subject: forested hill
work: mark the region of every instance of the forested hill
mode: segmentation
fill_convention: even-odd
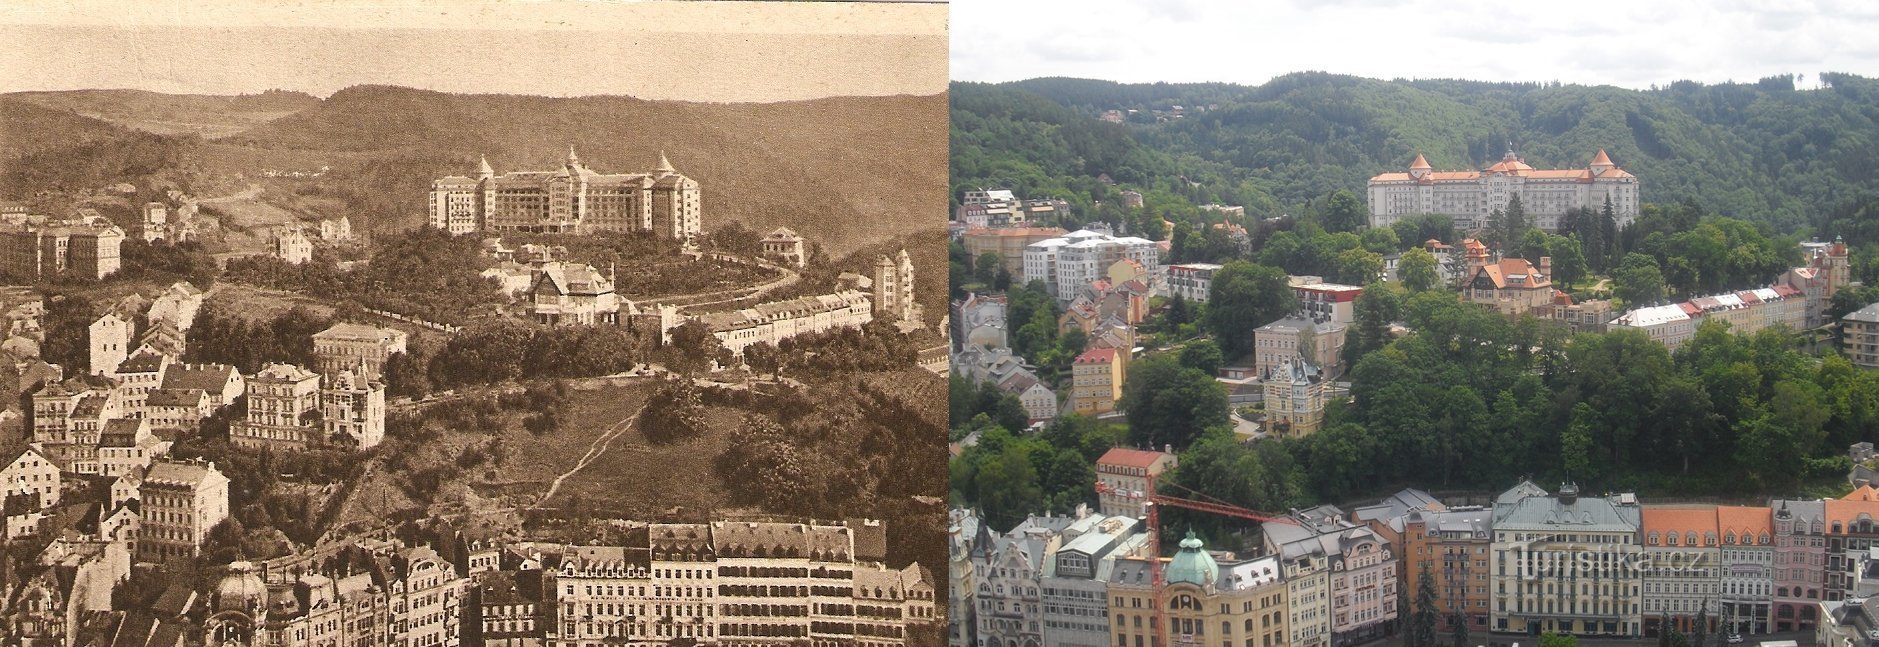
[[[1221,84],[1129,84],[1051,77],[1001,84],[955,83],[951,89],[953,186],[1009,186],[1028,196],[1055,195],[1084,206],[1108,192],[1093,180],[1097,175],[1193,204],[1216,202],[1246,205],[1250,214],[1278,215],[1343,188],[1363,196],[1364,180],[1379,172],[1401,170],[1420,152],[1438,169],[1478,168],[1514,144],[1528,163],[1540,168],[1581,168],[1602,147],[1618,164],[1641,177],[1645,202],[1670,203],[1692,198],[1712,211],[1770,225],[1778,232],[1836,233],[1854,223],[1829,223],[1879,205],[1879,80],[1837,73],[1713,85],[1681,81],[1650,90],[1553,84],[1514,84],[1450,80],[1386,81],[1320,73],[1296,73],[1256,86]],[[1139,111],[1123,126],[1097,120],[1103,110]],[[1185,117],[1156,121],[1152,113],[1183,106]]]

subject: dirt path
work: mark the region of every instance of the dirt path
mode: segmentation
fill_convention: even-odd
[[[557,493],[564,481],[589,465],[606,452],[612,441],[633,427],[643,411],[610,426],[607,430],[594,440],[586,454],[569,470],[557,476],[543,495],[530,509],[539,509]]]
[[[261,185],[250,183],[248,188],[240,192],[228,195],[209,198],[200,198],[195,201],[200,204],[214,204],[245,200],[250,200],[258,197],[264,190]]]
[[[708,301],[683,303],[678,306],[681,310],[761,297],[771,292],[797,283],[800,279],[800,274],[786,267],[774,266],[767,266],[767,269],[780,270],[784,274],[777,279],[754,287],[746,287],[692,295],[684,295],[670,301],[675,303],[695,298],[707,298],[723,295],[730,296]]]

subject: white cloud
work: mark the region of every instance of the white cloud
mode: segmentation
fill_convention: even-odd
[[[1493,81],[1547,81],[1642,88],[1687,79],[1704,82],[1747,81],[1780,74],[1837,71],[1867,73],[1879,68],[1879,54],[1868,42],[1879,25],[1879,3],[1850,0],[1678,0],[1605,4],[1595,12],[1548,3],[1479,2],[1464,0],[1281,0],[1258,2],[1183,0],[1177,1],[952,0],[952,77],[959,80],[1005,81],[1046,76],[1073,76],[1132,82],[1220,81],[1256,84],[1296,70],[1319,70],[1377,78],[1462,78]]]

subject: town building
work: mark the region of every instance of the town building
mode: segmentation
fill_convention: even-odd
[[[1470,247],[1469,270],[1463,281],[1463,297],[1470,302],[1491,306],[1504,315],[1511,317],[1544,311],[1554,303],[1557,291],[1552,287],[1551,257],[1541,257],[1538,267],[1523,258],[1503,258],[1497,261],[1489,261],[1485,255],[1485,248]]]
[[[1084,415],[1101,415],[1115,410],[1117,401],[1121,398],[1128,360],[1126,352],[1111,348],[1095,348],[1086,351],[1073,360],[1072,391],[1071,402],[1073,412]]]
[[[188,332],[206,298],[205,294],[188,282],[179,281],[166,288],[151,302],[146,314],[146,319],[153,325],[165,323],[184,333]]]
[[[1124,207],[1130,209],[1139,209],[1144,207],[1144,199],[1141,193],[1133,190],[1124,190],[1120,192],[1120,199]]]
[[[977,595],[975,563],[988,563],[990,551],[995,543],[991,530],[975,510],[953,508],[948,511],[948,630],[947,647],[977,647],[976,633],[977,621],[975,608]]]
[[[1317,321],[1329,322],[1349,326],[1355,322],[1354,302],[1363,292],[1363,287],[1318,282],[1291,286],[1304,317]]]
[[[158,391],[186,392],[191,391],[202,391],[208,398],[212,409],[232,405],[236,399],[246,392],[246,379],[235,367],[224,364],[200,364],[168,363],[163,368]]]
[[[1453,632],[1453,621],[1461,618],[1473,636],[1490,632],[1491,549],[1493,541],[1490,510],[1480,507],[1433,510],[1417,509],[1408,511],[1402,519],[1402,584],[1399,590],[1414,597],[1421,589],[1421,578],[1426,575],[1435,581],[1437,632]]]
[[[1768,633],[1772,616],[1771,604],[1775,548],[1773,536],[1773,512],[1768,506],[1718,506],[1718,529],[1721,534],[1720,593],[1718,598],[1719,610],[1728,631],[1744,635]]]
[[[306,263],[311,261],[313,248],[311,240],[297,228],[290,228],[277,231],[273,239],[272,251],[275,257],[289,264],[297,265]]]
[[[353,229],[348,216],[342,215],[338,218],[332,219],[324,219],[319,222],[320,239],[329,243],[340,243],[351,242],[354,238]]]
[[[1723,618],[1714,607],[1721,594],[1721,535],[1716,505],[1651,505],[1642,507],[1640,532],[1643,540],[1642,596],[1649,603],[1644,612],[1644,633],[1653,635],[1664,630],[1666,624],[1678,632],[1715,634]],[[1705,621],[1704,627],[1696,625],[1700,615]]]
[[[1298,356],[1281,361],[1264,381],[1264,402],[1266,417],[1266,426],[1270,433],[1280,438],[1303,438],[1322,428],[1325,409],[1325,390],[1328,385],[1317,368]]]
[[[1625,494],[1602,497],[1581,496],[1576,485],[1564,484],[1552,495],[1527,482],[1499,496],[1493,509],[1493,631],[1518,633],[1549,632],[1583,635],[1638,637],[1643,629],[1642,570],[1634,567],[1643,554],[1638,539],[1642,513],[1634,495]],[[1562,531],[1562,524],[1569,523],[1570,531]]]
[[[1219,645],[1264,647],[1285,644],[1289,632],[1285,616],[1287,609],[1286,585],[1278,558],[1271,556],[1249,559],[1206,551],[1203,542],[1190,531],[1164,569],[1165,583],[1159,599],[1112,586],[1112,597],[1129,603],[1128,626],[1114,625],[1110,645],[1133,644],[1133,639],[1148,635],[1144,644],[1153,645],[1159,640],[1153,620],[1158,615],[1166,619],[1168,641],[1174,645]],[[1145,560],[1119,560],[1116,569],[1123,578],[1131,578],[1147,568]],[[1145,615],[1150,619],[1147,629],[1139,629],[1133,624]],[[1166,609],[1157,615],[1154,608]]]
[[[778,227],[760,240],[762,254],[784,264],[800,268],[806,266],[807,253],[804,239],[794,231],[786,227]]]
[[[331,566],[267,569],[248,562],[234,562],[207,599],[209,613],[202,623],[202,633],[208,644],[259,647],[270,645],[418,645],[446,646],[462,644],[462,623],[470,582],[429,546],[406,548],[395,543],[362,543],[345,548],[349,557],[339,569]]]
[[[845,290],[830,294],[801,297],[785,301],[764,303],[748,308],[697,315],[695,319],[708,327],[726,349],[735,355],[741,355],[746,348],[757,343],[767,343],[774,346],[786,339],[845,328],[859,328],[873,320],[870,296],[857,291]],[[674,315],[661,318],[673,328],[692,316]]]
[[[601,174],[584,165],[571,147],[562,168],[551,171],[517,171],[496,175],[486,159],[480,162],[476,177],[448,176],[434,181],[429,199],[429,224],[457,236],[480,231],[549,233],[650,232],[665,238],[688,240],[701,232],[700,191],[697,182],[677,172],[662,153],[658,168],[644,174]]]
[[[1099,458],[1095,465],[1099,498],[1099,512],[1104,515],[1134,519],[1144,516],[1146,497],[1149,491],[1149,481],[1178,465],[1176,455],[1169,452],[1116,448],[1112,448]]]
[[[1854,365],[1866,368],[1879,368],[1879,303],[1873,303],[1841,318],[1841,329],[1843,337],[1842,352]]]
[[[322,427],[315,418],[320,410],[320,375],[291,364],[274,363],[269,365],[246,379],[246,417],[230,425],[230,440],[234,445],[246,448],[294,451],[323,445]]]
[[[1118,557],[1137,556],[1146,546],[1148,538],[1143,522],[1137,518],[1090,514],[1080,507],[1076,520],[1060,532],[1058,545],[1044,560],[1040,582],[1044,646],[1049,647],[1100,647],[1110,643],[1108,579]]]
[[[1044,645],[1043,623],[1042,579],[1046,561],[1061,543],[1060,533],[1076,520],[1069,517],[1042,517],[1032,516],[1004,534],[993,538],[989,547],[975,553],[973,569],[977,590],[974,613],[977,623],[975,632],[979,647],[1006,647],[1010,645]],[[1120,611],[1111,604],[1110,612],[1113,617]],[[1112,580],[1109,599],[1115,600]]]
[[[1856,597],[1855,584],[1859,565],[1879,541],[1879,495],[1879,491],[1867,484],[1842,497],[1823,501],[1827,525],[1827,575],[1825,600],[1842,600]]]
[[[975,260],[986,253],[997,253],[1005,268],[1016,280],[1025,280],[1025,252],[1027,247],[1032,244],[1064,236],[1067,231],[1056,227],[1030,227],[996,228],[976,227],[969,228],[962,234],[961,241],[970,256]]]
[[[118,366],[127,359],[134,339],[135,323],[113,312],[108,312],[88,326],[89,364],[89,375],[114,376]]]
[[[383,377],[384,365],[392,355],[407,352],[408,334],[401,330],[341,322],[313,335],[314,370],[329,378],[348,371],[356,373],[367,379],[375,380]]]
[[[1186,263],[1166,266],[1166,282],[1170,297],[1177,296],[1189,301],[1204,303],[1208,301],[1213,277],[1223,266],[1218,264],[1204,263]]]
[[[591,265],[559,262],[548,262],[541,267],[529,292],[532,314],[538,322],[549,325],[617,325],[622,302],[616,294],[612,277],[603,275]]]
[[[62,492],[61,469],[41,452],[26,445],[21,444],[8,452],[11,456],[0,469],[0,492],[7,498],[31,496],[36,504],[35,509],[43,509],[59,504]]]
[[[1438,171],[1419,153],[1405,172],[1379,174],[1368,181],[1369,226],[1386,229],[1403,217],[1419,214],[1441,214],[1450,217],[1458,230],[1473,230],[1486,226],[1493,211],[1505,211],[1511,199],[1518,197],[1530,224],[1549,233],[1559,233],[1568,215],[1580,209],[1600,210],[1609,202],[1617,228],[1624,229],[1640,214],[1638,178],[1614,164],[1604,150],[1599,150],[1585,169],[1536,169],[1522,161],[1511,146],[1500,161],[1480,170]]]
[[[172,559],[196,557],[210,530],[229,516],[228,479],[211,463],[161,460],[154,463],[142,477],[138,493],[141,520],[136,552],[137,561],[161,563]]]
[[[1806,302],[1805,327],[1811,329],[1830,323],[1827,318],[1833,295],[1839,291],[1854,284],[1851,278],[1850,258],[1844,241],[1836,237],[1833,243],[1810,250],[1806,266],[1792,268],[1776,279],[1776,285],[1786,285],[1802,292]]]
[[[1325,505],[1291,514],[1288,522],[1261,524],[1266,554],[1279,556],[1283,560],[1298,559],[1302,568],[1316,555],[1322,555],[1327,573],[1323,579],[1327,601],[1322,608],[1327,614],[1322,627],[1333,644],[1363,643],[1379,638],[1395,630],[1398,612],[1398,558],[1394,556],[1396,546],[1369,526],[1355,523],[1341,509]]]
[[[1696,321],[1690,317],[1691,312],[1678,304],[1636,308],[1607,323],[1607,331],[1630,329],[1642,331],[1654,341],[1661,343],[1673,351],[1695,334]]]
[[[1327,376],[1339,375],[1343,370],[1341,353],[1349,326],[1331,321],[1318,321],[1297,315],[1293,315],[1268,323],[1254,330],[1254,369],[1263,379],[1275,375],[1280,364],[1302,356],[1307,363],[1317,366]]]
[[[542,647],[545,643],[552,617],[553,596],[542,570],[512,571],[493,570],[473,574],[475,602],[480,622],[481,645],[488,647]]]
[[[914,267],[909,254],[903,247],[894,257],[883,255],[876,260],[872,281],[873,318],[910,324],[918,324],[922,317],[922,311],[916,299]]]
[[[325,443],[351,449],[371,449],[384,440],[386,419],[385,387],[382,383],[345,369],[331,377],[319,391],[320,409],[324,429]]]
[[[1870,647],[1879,641],[1879,597],[1835,601],[1824,601],[1818,604],[1817,613],[1822,620],[1813,633],[1813,645],[1817,647]]]
[[[1060,409],[1060,405],[1056,393],[1040,381],[1025,388],[1022,392],[1018,394],[1020,401],[1032,423],[1047,422],[1055,419]]]
[[[1772,502],[1775,545],[1771,626],[1773,632],[1814,631],[1819,623],[1819,603],[1827,598],[1826,506],[1821,500],[1776,500]]]
[[[168,208],[160,202],[147,202],[141,210],[141,235],[143,240],[148,243],[164,239],[167,234],[168,216]]]
[[[121,266],[120,250],[124,234],[121,229],[100,218],[85,218],[61,221],[51,221],[38,216],[29,216],[28,220],[0,222],[0,273],[18,282],[31,283],[62,277],[79,277],[93,280],[102,279],[116,272]]]
[[[1117,262],[1126,259],[1136,261],[1147,276],[1161,275],[1160,248],[1155,242],[1136,237],[1117,237],[1085,229],[1028,245],[1025,249],[1022,275],[1024,282],[1042,281],[1050,294],[1065,302],[1074,299],[1082,288],[1101,278],[1106,278],[1106,271]]]
[[[954,328],[952,338],[960,347],[973,346],[989,349],[1008,347],[1009,335],[1007,320],[1008,299],[1004,296],[973,293],[967,295],[966,299],[954,303],[951,319]]]

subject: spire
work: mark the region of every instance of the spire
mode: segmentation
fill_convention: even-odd
[[[1608,167],[1615,166],[1610,159],[1605,150],[1601,148],[1597,152],[1590,166],[1596,168],[1602,166]]]
[[[655,170],[663,174],[675,174],[676,172],[674,168],[667,158],[666,153],[662,150],[660,153],[660,161],[659,165]]]
[[[493,170],[485,155],[480,160],[478,171],[480,177],[488,177],[493,175]]]
[[[1409,167],[1411,170],[1422,169],[1432,169],[1432,167],[1422,154],[1418,154]]]
[[[1519,159],[1514,149],[1513,143],[1509,141],[1506,153],[1504,154],[1503,161],[1516,161]]]
[[[570,166],[578,166],[580,163],[578,156],[576,154],[574,147],[570,145],[566,163]]]

